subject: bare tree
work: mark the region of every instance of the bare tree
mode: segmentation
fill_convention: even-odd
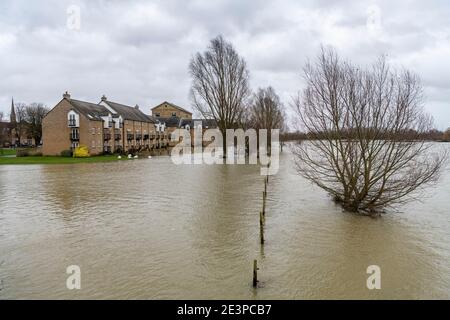
[[[41,103],[33,103],[25,108],[25,120],[27,124],[27,132],[34,140],[36,145],[40,143],[42,136],[42,121],[45,116],[49,110]]]
[[[286,115],[283,104],[273,88],[269,86],[266,88],[259,88],[256,93],[253,94],[252,101],[250,108],[250,126],[257,130],[262,129],[268,129],[268,136],[267,143],[269,153],[271,146],[271,129],[279,129],[282,133],[286,128]]]
[[[296,101],[295,105],[300,126],[307,132],[310,140],[297,145],[295,149],[296,163],[299,173],[329,193],[347,210],[372,215],[379,215],[385,207],[404,202],[413,198],[416,191],[437,179],[441,168],[446,158],[446,151],[439,150],[423,139],[423,133],[431,129],[432,119],[423,110],[422,86],[417,76],[408,71],[395,72],[390,69],[382,56],[372,67],[365,70],[340,60],[335,51],[323,49],[315,63],[308,63],[304,69],[306,88]]]
[[[254,129],[280,129],[281,131],[285,129],[285,122],[286,116],[283,104],[273,88],[269,86],[266,88],[260,88],[253,95],[252,103],[250,109],[250,120]]]
[[[26,111],[26,104],[24,103],[16,103],[15,105],[15,109],[16,121],[13,125],[14,134],[18,143],[19,147],[22,144],[21,137],[25,134],[27,133]]]
[[[194,108],[206,119],[214,119],[222,133],[224,142],[226,141],[226,129],[230,129],[235,128],[241,124],[246,107],[246,101],[250,91],[248,83],[249,74],[244,59],[240,57],[233,47],[232,44],[224,40],[221,35],[211,40],[209,47],[204,53],[197,53],[192,59],[189,66],[192,81],[191,96]],[[224,157],[226,156],[226,143],[224,143]]]

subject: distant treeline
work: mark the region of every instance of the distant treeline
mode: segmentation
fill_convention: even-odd
[[[367,136],[368,138],[387,139],[393,139],[391,138],[406,140],[422,140],[442,142],[450,142],[450,127],[445,131],[441,131],[435,129],[420,133],[414,130],[410,130],[405,132],[396,132],[394,133],[390,132],[383,133],[372,131],[368,129],[363,132],[358,132],[350,130],[335,132],[311,132],[307,133],[298,131],[294,132],[288,132],[281,134],[281,140],[284,141],[307,140],[313,140],[327,138],[334,138],[332,137],[348,139],[360,136]]]

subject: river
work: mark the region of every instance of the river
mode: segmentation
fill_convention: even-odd
[[[411,203],[378,219],[358,216],[342,212],[323,191],[315,187],[296,174],[290,153],[286,149],[280,157],[280,171],[269,179],[264,248],[259,245],[259,211],[262,205],[263,177],[259,175],[259,167],[247,165],[174,165],[167,156],[108,163],[57,165],[0,166],[0,299],[120,299],[419,299],[450,298],[450,168],[446,169],[438,185],[429,189],[423,202]],[[66,289],[66,267],[77,264],[81,270],[81,290]],[[381,269],[381,290],[367,290],[368,265],[378,265]],[[258,259],[260,287],[252,288],[252,259]]]

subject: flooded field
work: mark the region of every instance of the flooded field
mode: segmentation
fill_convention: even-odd
[[[447,167],[440,184],[430,190],[424,202],[410,204],[377,220],[341,212],[323,191],[314,187],[296,174],[290,154],[287,150],[280,156],[280,173],[270,178],[266,212],[265,244],[262,249],[259,243],[259,213],[262,203],[263,179],[257,166],[226,165],[173,165],[169,157],[107,163],[55,165],[0,166],[0,299],[40,298],[135,299],[293,299],[358,298],[415,299],[450,298],[450,171]],[[382,273],[382,290],[367,290],[366,285],[368,265],[379,265]],[[81,290],[67,290],[66,285],[68,265],[79,265],[81,269]],[[260,288],[252,289],[252,259],[258,259]]]

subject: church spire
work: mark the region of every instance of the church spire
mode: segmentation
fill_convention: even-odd
[[[12,97],[11,107],[10,118],[10,122],[12,123],[16,123],[16,117],[14,105],[14,101]]]

